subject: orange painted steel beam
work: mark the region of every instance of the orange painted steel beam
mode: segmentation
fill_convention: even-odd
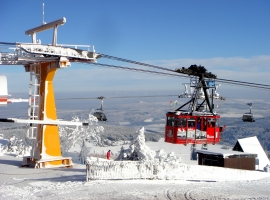
[[[64,166],[67,167],[72,167],[72,162],[71,158],[62,157],[60,139],[58,128],[58,125],[46,124],[40,124],[38,126],[36,140],[36,149],[34,153],[34,162],[37,168],[56,167]],[[55,101],[54,93],[53,80],[55,74],[58,66],[63,65],[60,61],[56,61],[52,62],[48,62],[40,63],[40,72],[39,103],[39,113],[38,120],[57,120],[56,106]]]

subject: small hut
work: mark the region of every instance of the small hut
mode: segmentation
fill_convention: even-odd
[[[269,159],[268,158],[259,141],[256,136],[252,136],[254,137],[242,138],[244,139],[238,139],[233,149],[234,151],[245,152],[253,153],[258,155],[256,159],[256,165],[258,170],[264,170],[264,168],[268,165],[270,165]]]
[[[255,170],[255,167],[257,154],[234,151],[230,150],[220,149],[218,150],[211,151],[207,150],[197,150],[198,156],[198,164],[201,165],[215,166],[220,167],[231,168],[240,169],[251,170]]]

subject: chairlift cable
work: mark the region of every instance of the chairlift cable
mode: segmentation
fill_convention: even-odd
[[[219,78],[215,79],[219,82],[226,83],[233,85],[239,85],[249,87],[259,88],[264,89],[270,89],[270,85],[254,83],[242,81],[237,81],[226,79]],[[130,60],[113,56],[108,55],[104,54],[99,54],[103,56],[102,57],[115,60],[126,62],[130,63],[144,66],[149,67],[155,68],[157,69],[164,70],[172,72],[176,72],[175,71],[164,67],[161,67],[144,63]],[[133,68],[128,69],[134,71],[139,71],[143,72],[145,71]],[[145,70],[149,73],[160,74],[157,72],[151,72],[147,70]],[[180,76],[182,77],[187,78],[189,77],[184,76]],[[122,68],[118,66],[117,66],[114,67],[118,68]],[[257,86],[262,86],[260,87],[255,87]],[[173,76],[175,75],[171,75],[169,76]],[[125,67],[121,67],[123,68],[125,68]],[[164,75],[166,74],[164,73],[163,73]]]
[[[107,64],[95,63],[89,63],[91,64],[99,66],[112,68],[124,70],[129,71],[137,72],[150,73],[158,75],[170,76],[175,77],[189,78],[189,76],[178,74],[174,74],[162,72],[153,71],[140,69],[126,67],[120,66],[111,65]],[[237,81],[222,79],[220,79],[216,78],[217,82],[233,85],[239,86],[256,88],[261,89],[265,89],[269,90],[270,89],[270,85],[266,85],[253,83]],[[83,63],[86,64],[90,64],[88,63]]]
[[[270,89],[270,85],[266,87],[266,86],[253,85],[252,83],[248,84],[242,83],[236,83],[228,81],[220,81],[218,78],[216,82],[219,83],[221,83],[226,84],[239,86],[244,87],[250,87],[259,89],[268,90]]]
[[[253,85],[261,86],[270,87],[270,85],[255,83],[248,82],[242,81],[238,81],[225,79],[217,78],[218,81],[223,82],[221,81],[230,82],[239,83]]]
[[[104,97],[104,99],[114,99],[129,98],[149,98],[164,97],[174,97],[172,96],[178,97],[178,95],[147,95],[145,96],[129,96],[113,97]],[[81,98],[60,98],[55,100],[86,100],[93,99],[97,99],[99,98],[87,97],[83,98],[85,97]]]
[[[126,59],[113,56],[102,54],[100,54],[102,57],[115,60],[129,63],[140,65],[154,68],[163,70],[167,71],[174,72],[176,71],[166,68],[157,66],[144,63],[130,60]]]
[[[100,66],[104,67],[108,67],[112,68],[125,70],[130,71],[141,72],[146,73],[150,73],[160,75],[171,76],[176,77],[189,78],[189,77],[184,75],[178,74],[173,74],[162,72],[153,71],[141,69],[139,69],[127,67],[118,66],[105,64],[97,63],[89,63],[91,64]]]
[[[226,97],[226,101],[228,99],[229,100],[240,103],[240,104],[244,104],[247,105],[247,103],[245,103],[242,101],[237,100],[230,98]]]

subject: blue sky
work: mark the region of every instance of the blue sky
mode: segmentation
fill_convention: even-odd
[[[249,0],[215,0],[193,1],[159,0],[153,1],[139,0],[133,1],[121,0],[107,1],[103,0],[97,1],[88,0],[68,1],[39,0],[33,1],[28,0],[22,1],[7,1],[1,0],[0,13],[0,42],[31,42],[31,38],[24,34],[26,30],[33,28],[42,24],[42,3],[45,3],[45,21],[50,22],[65,17],[67,21],[64,26],[58,28],[58,44],[69,44],[94,45],[97,52],[118,57],[156,65],[172,69],[183,67],[188,67],[192,64],[202,65],[218,76],[218,78],[269,84],[270,68],[270,1],[266,0],[253,1]],[[71,68],[58,70],[54,80],[55,92],[86,92],[90,97],[92,92],[119,91],[145,91],[160,91],[184,91],[182,84],[188,82],[188,79],[183,79],[132,72],[72,63]],[[23,92],[27,94],[28,88],[29,74],[24,72],[23,66],[1,66],[1,74],[7,75],[9,93]],[[257,91],[253,89],[222,85],[218,91],[230,96],[240,98],[239,94],[254,96],[254,92],[258,92],[258,97],[268,95],[269,91]],[[52,43],[52,31],[37,34],[37,39],[41,39],[42,44]],[[97,62],[130,67],[129,63],[122,63],[102,58]]]

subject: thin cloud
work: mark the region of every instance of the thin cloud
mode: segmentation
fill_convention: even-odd
[[[193,64],[194,64],[205,66],[210,72],[210,69],[217,69],[215,68],[235,70],[241,68],[245,68],[243,69],[247,70],[255,71],[254,67],[258,68],[255,70],[265,70],[267,69],[270,73],[270,55],[262,55],[260,56],[255,56],[247,58],[243,57],[229,57],[227,58],[223,57],[219,57],[203,59],[184,59],[166,60],[146,61],[148,63],[154,64],[169,68],[174,69],[174,67],[188,67]]]
[[[188,67],[193,64],[201,65],[205,67],[209,71],[215,74],[220,78],[235,80],[240,80],[250,82],[256,82],[265,84],[269,83],[270,67],[270,55],[263,55],[261,56],[255,56],[247,58],[243,57],[230,57],[228,58],[220,57],[204,59],[185,59],[165,60],[149,61],[148,63],[172,69],[183,67]]]

